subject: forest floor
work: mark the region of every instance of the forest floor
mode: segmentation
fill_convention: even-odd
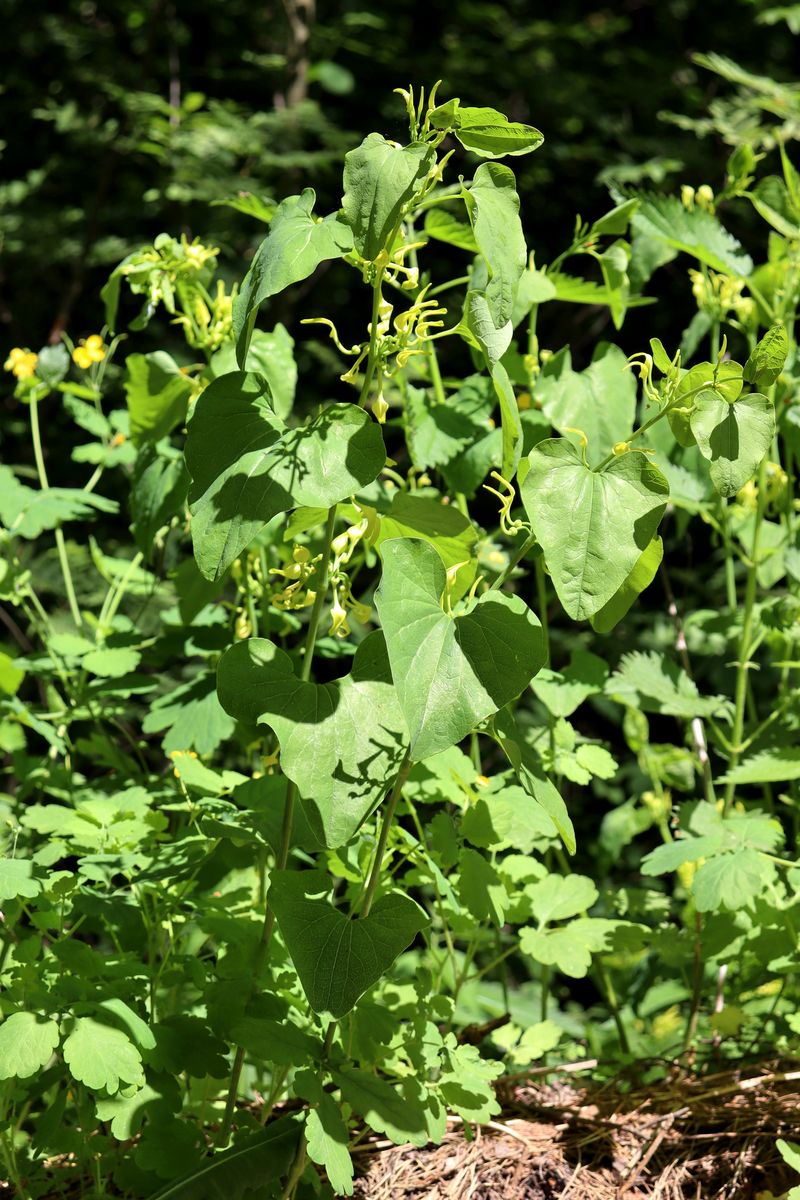
[[[700,1077],[678,1072],[661,1083],[633,1086],[619,1080],[601,1085],[579,1085],[568,1072],[547,1083],[516,1084],[500,1095],[503,1115],[466,1136],[461,1121],[451,1121],[443,1145],[428,1148],[396,1147],[379,1139],[365,1140],[357,1151],[356,1200],[723,1200],[773,1200],[797,1182],[797,1175],[785,1166],[775,1145],[776,1139],[800,1140],[800,1071],[791,1069],[797,1064],[774,1062]]]

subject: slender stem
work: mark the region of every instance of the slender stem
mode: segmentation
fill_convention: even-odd
[[[325,533],[325,539],[319,571],[319,578],[307,632],[300,679],[309,680],[321,612],[327,591],[332,539],[337,507],[333,505],[329,510]],[[259,941],[253,961],[247,1001],[252,998],[265,962],[275,922],[275,916],[267,895],[263,924]],[[245,1053],[244,1047],[238,1046],[235,1054],[218,1143],[223,1146],[229,1138]],[[280,845],[276,861],[276,869],[281,870],[286,867],[290,852],[295,802],[297,789],[294,781],[289,781],[286,794]]]
[[[596,965],[599,978],[606,993],[607,1002],[611,1011],[622,1049],[624,1054],[630,1055],[631,1049],[626,1029],[622,1018],[618,998],[610,974],[599,958]]]
[[[547,601],[546,580],[543,559],[540,553],[535,560],[535,571],[537,591],[537,598],[544,645],[545,656],[544,667],[550,667],[549,627]]]
[[[700,914],[696,912],[693,963],[693,981],[691,1006],[684,1039],[684,1051],[689,1050],[694,1040],[697,1030],[702,992],[703,971],[701,939],[702,927],[702,920]]]
[[[58,526],[55,530],[55,540],[68,603],[74,622],[79,628],[82,624],[82,619],[76,597],[62,529]],[[49,485],[43,455],[38,413],[38,399],[34,390],[30,396],[30,409],[32,440],[36,466],[41,490],[48,491]]]
[[[488,591],[497,590],[504,584],[518,564],[536,543],[535,535],[531,534],[517,550],[513,555],[504,571],[500,574],[490,586]]]
[[[367,917],[371,909],[379,882],[382,862],[395,812],[412,764],[407,753],[402,761],[391,793],[385,809],[371,870],[360,906],[360,918]]]
[[[752,650],[752,636],[755,604],[757,595],[757,573],[760,536],[764,508],[765,478],[765,467],[762,461],[758,478],[758,502],[746,580],[742,629],[738,652],[735,692],[735,707],[731,741],[732,749],[728,769],[729,775],[736,767],[743,751],[743,735],[746,707],[749,664],[749,657]],[[725,812],[729,810],[734,800],[736,787],[735,782],[729,782],[726,787],[725,798]]]
[[[372,314],[371,318],[369,346],[366,369],[358,404],[363,408],[367,402],[376,364],[376,355],[380,304],[382,292],[382,285],[385,268],[378,268],[373,287]]]

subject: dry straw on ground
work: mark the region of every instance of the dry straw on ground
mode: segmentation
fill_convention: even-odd
[[[553,1083],[509,1087],[503,1096],[503,1117],[475,1131],[469,1141],[458,1121],[451,1121],[443,1145],[429,1148],[394,1147],[377,1139],[362,1143],[355,1158],[361,1175],[356,1187],[357,1200],[715,1200],[773,1200],[798,1180],[786,1169],[775,1147],[776,1138],[800,1139],[800,1073],[787,1064],[772,1064],[700,1077],[678,1072],[659,1083],[627,1087],[619,1081],[601,1085],[576,1086],[566,1074]]]

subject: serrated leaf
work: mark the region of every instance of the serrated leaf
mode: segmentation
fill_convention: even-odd
[[[189,495],[195,556],[202,574],[209,579],[219,579],[274,515],[302,505],[327,508],[354,493],[376,478],[386,459],[380,427],[358,405],[331,404],[306,424],[290,429],[273,410],[266,382],[259,376],[238,371],[212,381],[198,400],[186,438],[186,462],[192,481]]]
[[[330,879],[319,871],[274,871],[271,877],[270,902],[309,1003],[314,1012],[338,1019],[351,1010],[361,996],[385,974],[399,955],[428,923],[428,917],[413,900],[401,893],[388,893],[376,901],[367,917],[352,919],[333,907],[326,898],[330,891]]]
[[[538,930],[527,927],[520,931],[520,949],[544,965],[552,965],[563,974],[571,978],[583,978],[589,971],[593,954],[607,949],[610,935],[623,923],[601,918],[579,918],[566,925],[550,929]]]
[[[421,1107],[413,1099],[373,1073],[353,1067],[344,1067],[331,1071],[332,1080],[341,1090],[342,1096],[375,1132],[383,1134],[398,1146],[408,1142],[416,1146],[423,1146],[429,1138],[425,1115]]]
[[[320,221],[312,214],[317,194],[308,187],[299,195],[288,197],[278,206],[272,218],[269,232],[256,254],[233,305],[233,328],[239,366],[244,370],[258,308],[264,300],[282,291],[287,287],[308,277],[325,260],[341,257],[353,249],[353,235],[347,225],[335,213]]]
[[[550,875],[526,887],[526,894],[530,900],[533,914],[541,925],[570,918],[588,910],[598,899],[598,891],[592,880],[585,876],[573,874],[568,876]]]
[[[38,895],[42,889],[41,881],[34,875],[35,865],[30,859],[21,859],[1,858],[0,863],[0,902],[20,898],[30,899]]]
[[[730,702],[722,697],[705,697],[700,695],[696,686],[686,673],[666,656],[653,651],[645,652],[635,651],[622,657],[619,666],[606,684],[606,693],[622,703],[639,708],[645,712],[658,712],[677,717],[688,719],[698,716],[727,717],[730,713]]]
[[[692,888],[698,912],[714,912],[722,908],[735,911],[741,908],[749,908],[764,886],[775,874],[775,867],[765,857],[750,847],[742,847],[731,853],[714,857],[700,865],[693,878]]]
[[[614,458],[603,471],[594,471],[585,465],[579,452],[565,439],[549,439],[538,444],[528,456],[529,468],[521,487],[521,496],[561,603],[572,619],[587,619],[600,610],[621,586],[654,536],[666,506],[669,488],[662,474],[640,453],[633,451]]]
[[[128,1037],[119,1030],[89,1017],[80,1017],[75,1020],[74,1028],[64,1042],[62,1050],[65,1062],[74,1078],[93,1090],[116,1093],[122,1085],[142,1086],[145,1081],[140,1054]]]
[[[383,635],[375,631],[357,650],[350,675],[330,683],[318,684],[298,680],[290,657],[267,639],[252,639],[234,644],[223,657],[218,668],[219,697],[224,709],[239,720],[268,725],[279,737],[282,770],[299,788],[306,818],[323,845],[334,847],[346,843],[392,784],[407,744],[404,722],[392,682]]]
[[[720,782],[738,785],[745,784],[759,784],[788,781],[800,779],[800,748],[790,747],[777,747],[762,751],[747,758],[723,776]]]
[[[329,1183],[337,1195],[353,1195],[353,1164],[348,1149],[349,1138],[348,1131],[337,1103],[329,1094],[323,1092],[318,1103],[310,1109],[306,1118],[305,1131],[308,1154],[312,1161],[324,1167]]]
[[[92,674],[105,678],[119,678],[134,671],[141,660],[141,655],[137,650],[127,647],[110,647],[106,646],[94,649],[84,656],[81,663],[82,667]]]
[[[447,1065],[440,1073],[438,1081],[440,1094],[450,1110],[454,1111],[466,1121],[485,1123],[501,1111],[492,1082],[503,1074],[503,1064],[482,1058],[477,1047],[464,1044],[450,1048],[447,1054]]]
[[[417,762],[455,744],[525,688],[544,662],[544,646],[540,623],[520,598],[490,591],[464,606],[464,610],[454,617],[444,612],[440,602],[446,586],[445,568],[435,547],[415,539],[397,539],[383,544],[383,575],[374,599],[386,637],[386,645],[397,695],[410,734],[410,756]]]
[[[475,919],[482,922],[488,920],[499,926],[503,925],[509,898],[499,874],[489,861],[476,851],[466,847],[460,854],[458,876],[458,892],[462,902]]]
[[[6,1018],[0,1026],[0,1079],[31,1077],[46,1067],[59,1041],[59,1028],[56,1022],[30,1012],[15,1012]]]
[[[540,760],[526,740],[523,732],[509,707],[499,712],[493,723],[492,732],[518,776],[523,787],[547,815],[552,823],[553,831],[560,836],[569,853],[574,854],[576,847],[575,831],[564,801],[552,782],[545,774]]]
[[[0,521],[13,536],[29,539],[38,538],[42,532],[58,528],[66,522],[74,520],[88,521],[96,517],[98,513],[114,514],[118,511],[118,504],[101,496],[78,489],[58,488],[38,490],[27,487],[18,481],[9,467],[0,464]]]
[[[560,672],[542,669],[532,683],[532,690],[554,717],[569,717],[589,696],[602,692],[609,673],[608,667],[604,660],[589,651],[579,650],[573,652],[568,665]]]
[[[673,249],[687,253],[717,271],[738,276],[748,276],[754,267],[752,261],[735,238],[725,229],[714,215],[699,207],[688,210],[676,196],[644,194],[637,196],[641,204],[632,219],[632,227],[637,233],[660,241]]]

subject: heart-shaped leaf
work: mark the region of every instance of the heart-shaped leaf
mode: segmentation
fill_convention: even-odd
[[[195,558],[204,577],[218,580],[273,516],[301,505],[327,508],[371,483],[385,464],[385,451],[379,426],[361,409],[351,404],[331,404],[305,425],[289,428],[273,410],[268,386],[261,375],[236,371],[213,380],[200,397],[186,435],[186,463],[193,482],[189,493]]]
[[[751,479],[772,442],[775,428],[775,416],[772,401],[766,396],[756,393],[747,394],[731,403],[711,391],[699,393],[689,422],[701,453],[710,463],[710,475],[716,491],[723,497],[733,496]]]
[[[669,485],[663,475],[641,452],[632,451],[615,458],[602,470],[592,470],[586,465],[580,452],[565,439],[549,439],[538,444],[528,456],[529,468],[521,487],[521,496],[561,603],[573,619],[587,619],[600,610],[622,585],[653,538],[666,506]]]
[[[322,845],[333,847],[346,843],[392,784],[404,754],[406,738],[404,722],[392,683],[383,634],[375,631],[360,644],[349,676],[323,685],[299,680],[290,657],[267,639],[254,638],[234,644],[221,659],[218,669],[218,695],[223,708],[238,720],[272,727],[280,742],[282,770],[298,786],[306,819]]]
[[[352,231],[356,250],[367,260],[374,261],[384,249],[399,224],[404,206],[412,197],[435,164],[435,153],[432,147],[422,141],[401,147],[388,141],[379,133],[370,133],[360,145],[345,156],[343,210],[345,218]]]
[[[540,621],[520,598],[490,591],[468,604],[455,618],[442,610],[442,598],[446,585],[446,571],[434,546],[416,539],[395,539],[382,544],[383,574],[375,601],[386,638],[386,645],[399,702],[411,737],[410,755],[416,761],[427,758],[461,741],[476,726],[521,693],[544,663],[544,644]]]
[[[244,367],[259,305],[267,298],[308,277],[322,261],[341,257],[353,248],[352,232],[338,216],[333,214],[322,220],[314,217],[313,212],[316,196],[313,189],[307,188],[299,195],[287,197],[277,208],[272,219],[268,236],[259,247],[233,306],[233,326],[239,365]]]
[[[426,914],[412,899],[402,893],[390,893],[378,899],[367,917],[352,919],[332,906],[327,899],[331,885],[327,875],[316,871],[277,871],[272,873],[269,900],[311,1008],[316,1012],[338,1019],[351,1010],[362,994],[377,982],[428,921]]]

